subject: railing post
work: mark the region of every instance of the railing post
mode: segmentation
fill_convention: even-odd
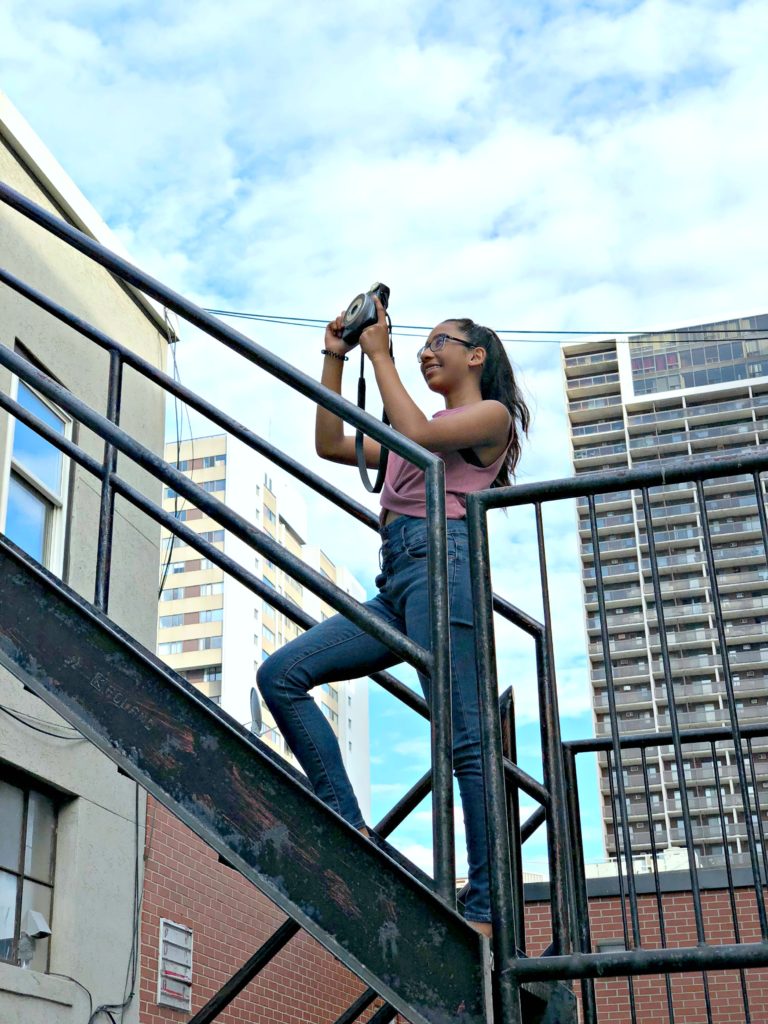
[[[579,802],[578,782],[575,753],[567,745],[563,745],[564,770],[566,785],[570,823],[570,832],[573,845],[573,865],[574,871],[572,895],[574,935],[573,936],[573,948],[576,953],[591,953],[591,934],[590,930],[588,896],[586,881]],[[583,1024],[597,1024],[597,1010],[594,979],[586,978],[581,981],[582,995]]]
[[[553,939],[556,951],[562,955],[571,952],[570,893],[572,881],[572,845],[569,833],[564,774],[564,767],[553,651],[551,614],[543,523],[541,505],[538,501],[535,506],[544,626],[544,635],[536,640],[539,683],[542,752],[545,786],[549,793],[548,842]]]
[[[437,893],[455,909],[456,903],[456,881],[453,802],[452,703],[450,664],[450,618],[447,573],[447,532],[445,502],[444,464],[439,462],[426,470],[425,479],[427,513],[428,581],[431,634],[431,669],[430,686],[431,746],[433,778],[433,824],[434,876]]]
[[[106,614],[108,610],[114,518],[114,506],[115,496],[112,484],[112,475],[116,472],[117,460],[117,450],[109,441],[105,441],[102,473],[94,599],[94,604]],[[110,355],[107,401],[107,418],[114,424],[119,426],[122,395],[122,361],[119,353],[113,350]]]
[[[480,494],[467,495],[467,514],[472,584],[483,772],[485,785],[493,943],[496,962],[495,981],[502,1022],[506,1024],[522,1024],[519,983],[509,968],[517,956],[518,942],[511,871],[505,783],[502,758],[492,597],[486,513]]]
[[[514,895],[513,907],[515,916],[515,929],[518,948],[524,952],[526,947],[525,930],[523,878],[519,791],[516,785],[512,784],[507,787],[507,818],[509,833],[510,857],[510,865]],[[500,698],[502,752],[511,762],[516,763],[517,759],[515,727],[515,715],[514,692],[511,686]]]

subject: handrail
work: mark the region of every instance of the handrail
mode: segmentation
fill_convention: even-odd
[[[243,334],[224,324],[218,319],[123,258],[115,254],[85,234],[36,204],[9,186],[0,182],[0,200],[122,279],[153,298],[198,328],[316,403],[321,405],[425,471],[442,462],[439,458],[343,397],[332,391]]]
[[[428,588],[431,613],[431,649],[429,655],[418,656],[418,647],[405,638],[389,645],[395,653],[431,676],[432,684],[431,746],[435,785],[433,805],[433,840],[435,848],[435,878],[439,893],[449,904],[455,905],[455,857],[453,831],[452,732],[450,668],[450,644],[447,569],[444,470],[443,460],[405,437],[221,321],[8,186],[0,183],[0,200],[114,274],[118,279],[144,292],[232,350],[375,439],[424,471],[428,523]],[[97,567],[97,595],[108,595],[108,551],[111,537],[100,532]],[[112,499],[110,477],[106,464],[102,476],[102,521],[111,524]],[[328,602],[363,628],[361,616],[346,599],[337,598]],[[248,525],[243,519],[234,530],[259,550],[253,538],[247,539]],[[196,495],[193,499],[200,509],[213,507]],[[373,616],[367,629],[383,641],[384,635],[371,628]],[[189,496],[188,483],[174,488]],[[287,563],[279,556],[270,558],[283,568]],[[150,471],[162,478],[156,461]],[[304,574],[304,570],[293,573],[299,580]],[[324,593],[308,584],[315,593]]]
[[[368,508],[350,497],[258,435],[229,415],[110,336],[64,308],[4,269],[0,267],[0,281],[46,312],[107,351],[117,353],[123,362],[160,387],[189,406],[312,489],[328,499],[366,525],[377,530],[379,526],[378,517]]]
[[[716,456],[698,456],[665,460],[663,464],[644,465],[579,474],[573,477],[515,485],[510,487],[487,489],[476,493],[485,510],[514,507],[535,502],[546,502],[609,493],[616,491],[655,487],[676,483],[713,479],[734,474],[747,474],[768,468],[768,456],[760,451],[737,449],[738,454],[726,453]]]
[[[370,633],[386,642],[396,654],[421,671],[430,671],[432,659],[428,652],[400,633],[384,620],[367,610],[343,590],[284,548],[266,532],[255,528],[243,517],[232,510],[124,431],[96,412],[61,385],[49,378],[21,356],[0,345],[0,364],[36,389],[154,476],[173,488],[217,522],[291,574],[305,586]]]

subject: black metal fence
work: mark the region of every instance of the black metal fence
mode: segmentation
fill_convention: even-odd
[[[552,677],[558,626],[551,616],[543,517],[545,503],[576,498],[582,533],[589,629],[597,636],[591,645],[598,739],[560,743],[556,703],[541,719],[555,947],[553,956],[510,960],[512,978],[581,978],[584,1021],[598,1022],[595,977],[628,975],[629,1021],[637,1021],[632,977],[642,974],[666,974],[668,1020],[675,1020],[669,972],[702,971],[707,1024],[716,1019],[707,992],[707,968],[740,968],[744,1021],[752,1020],[743,969],[768,963],[768,940],[764,882],[768,874],[765,841],[767,792],[764,785],[768,709],[764,700],[768,675],[749,680],[735,669],[768,665],[768,653],[736,651],[730,627],[748,584],[768,583],[768,535],[762,474],[768,467],[768,455],[759,450],[744,450],[723,457],[679,460],[469,495],[468,507],[475,579],[476,624],[487,696],[496,690],[494,627],[490,601],[491,583],[487,515],[491,509],[532,506],[536,519],[544,623],[541,641],[548,672]],[[623,922],[623,948],[599,952],[591,944],[576,757],[586,752],[598,753],[606,849],[613,859]],[[683,850],[690,887],[693,940],[686,949],[668,941],[659,879],[663,869],[662,850]],[[710,506],[722,506],[720,480],[756,510],[748,554],[712,542],[719,526]],[[698,550],[682,559],[656,551],[670,532],[664,503],[670,492],[695,506],[697,527],[689,532]],[[699,872],[717,865],[724,870],[731,914],[730,941],[724,941],[722,927],[707,929]],[[708,618],[703,633],[714,653],[687,657],[685,646],[669,624],[690,618],[690,599],[702,591]],[[737,911],[733,870],[748,871],[758,933],[745,940]],[[637,881],[640,870],[653,876],[659,923],[653,935],[641,928]],[[513,909],[507,903],[505,851],[494,846],[493,903],[511,922]],[[616,545],[611,516],[621,517],[628,501],[635,505],[635,530],[622,558],[613,558]],[[626,606],[636,600],[638,626],[645,632],[640,651],[627,641]],[[682,710],[691,695],[714,695],[715,705],[701,712]],[[742,697],[756,692],[753,717]],[[704,721],[722,724],[707,731],[694,727]],[[696,682],[704,667],[714,678]],[[494,804],[502,794],[490,789]]]
[[[425,471],[429,546],[428,555],[432,639],[428,652],[372,613],[261,530],[230,509],[157,454],[143,446],[120,426],[124,368],[130,368],[256,451],[364,525],[378,530],[378,520],[370,511],[249,429],[109,336],[4,269],[0,269],[0,282],[109,354],[109,369],[106,416],[94,409],[19,354],[0,345],[0,364],[104,441],[104,457],[99,461],[73,441],[57,433],[8,395],[0,392],[0,406],[100,481],[100,510],[94,602],[102,611],[108,611],[115,498],[123,498],[304,629],[314,624],[312,618],[125,480],[118,471],[118,454],[141,468],[389,647],[398,657],[431,678],[431,706],[391,674],[379,671],[370,677],[431,723],[432,768],[378,824],[379,834],[388,835],[431,790],[433,795],[434,890],[451,906],[456,906],[451,723],[450,659],[443,462],[371,416],[144,273],[7,186],[0,184],[0,200],[179,316],[254,365],[333,413]],[[501,753],[497,693],[488,694],[490,712],[483,717],[490,784],[502,798],[494,804],[493,834],[504,863],[509,863],[510,850],[506,795],[508,785],[513,809],[518,788],[548,808],[553,773],[543,785]],[[551,725],[546,738],[551,751],[558,751],[556,707],[543,626],[497,597],[496,610],[536,638],[541,703]],[[513,899],[510,880],[504,884],[505,900],[496,933],[498,961],[519,947],[515,932],[502,927],[522,905],[519,847],[544,818],[542,812],[520,829],[518,821],[511,822],[517,894]],[[520,1021],[519,992],[503,996],[504,1020]],[[556,932],[563,933],[563,907],[552,909]],[[213,1011],[206,1010],[196,1023],[214,1019]],[[554,856],[555,871],[563,872],[562,857]],[[508,730],[507,751],[513,750],[512,730]],[[522,917],[517,913],[518,930],[522,933]],[[264,961],[257,953],[254,964]]]
[[[766,870],[765,827],[758,792],[763,733],[745,725],[728,641],[718,551],[708,510],[707,481],[747,475],[757,511],[759,557],[765,569],[768,532],[761,474],[768,468],[768,457],[758,450],[719,458],[584,475],[571,479],[470,494],[467,509],[472,554],[477,658],[481,683],[483,752],[489,820],[497,1007],[501,1021],[520,1024],[520,984],[533,980],[581,979],[585,1021],[598,1021],[593,978],[618,975],[632,975],[768,965],[768,928],[761,877]],[[110,354],[107,415],[97,412],[18,354],[0,346],[0,364],[105,440],[101,461],[53,431],[2,392],[0,405],[101,481],[101,507],[94,603],[108,609],[115,496],[127,500],[301,627],[313,624],[305,613],[131,485],[117,471],[117,454],[132,461],[387,645],[399,658],[432,677],[432,707],[385,671],[371,677],[432,724],[432,769],[379,824],[383,833],[389,832],[433,788],[435,889],[450,906],[456,906],[452,800],[448,606],[443,463],[438,459],[7,187],[0,184],[0,199],[256,366],[425,470],[427,489],[432,644],[427,652],[387,625],[252,524],[228,508],[120,428],[122,373],[128,366],[374,530],[379,524],[369,511],[226,414],[120,344],[2,269],[0,281]],[[693,764],[684,747],[709,743],[725,870],[747,869],[752,876],[760,941],[743,941],[734,910],[733,942],[709,941],[699,883],[702,835],[688,786],[679,785],[673,827],[666,797],[664,843],[687,850],[696,943],[685,949],[666,944],[661,917],[657,946],[650,945],[640,926],[636,877],[640,821],[646,822],[651,866],[659,867],[654,788],[647,785],[636,800],[629,771],[638,761],[644,775],[652,757],[682,781]],[[545,503],[578,498],[593,558],[584,575],[593,591],[589,621],[600,636],[595,642],[605,684],[598,699],[607,711],[598,740],[562,744],[553,655],[558,629],[551,612],[544,524]],[[660,492],[684,484],[698,510],[700,557],[695,562],[706,582],[711,611],[709,629],[718,649],[718,705],[724,711],[719,732],[693,736],[678,710],[684,668],[668,635],[670,576],[676,556],[656,553],[662,537],[654,521]],[[627,949],[601,953],[591,948],[575,769],[576,756],[589,749],[602,757],[608,850],[615,853]],[[542,782],[523,771],[516,762],[511,704],[504,700],[500,716],[493,616],[501,616],[534,638],[542,749]],[[492,593],[487,515],[492,508],[532,505],[536,521],[542,622]],[[648,736],[627,736],[620,643],[613,628],[621,587],[640,590],[640,621],[654,625],[646,684],[654,717]],[[521,847],[545,821],[547,826],[553,944],[550,956],[524,957]],[[608,499],[619,492],[640,503],[639,556],[630,585],[605,561],[611,543],[601,539]],[[734,862],[721,784],[726,770],[743,803]],[[520,790],[539,803],[536,812],[521,825],[517,803]],[[726,743],[731,743],[725,764],[719,763]]]

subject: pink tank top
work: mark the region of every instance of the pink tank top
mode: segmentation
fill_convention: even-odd
[[[508,452],[509,444],[498,458],[488,466],[476,466],[467,462],[458,451],[438,454],[445,464],[446,514],[447,519],[463,519],[466,513],[466,493],[490,488],[498,473]],[[422,518],[426,518],[426,505],[424,471],[390,451],[384,485],[381,492],[381,508],[397,513]],[[450,415],[460,408],[437,411],[432,418]]]

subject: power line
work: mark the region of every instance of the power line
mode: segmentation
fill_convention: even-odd
[[[642,344],[647,336],[670,335],[693,335],[689,337],[675,337],[667,340],[690,344],[706,340],[707,335],[723,336],[728,335],[746,336],[750,340],[766,340],[767,335],[759,333],[766,328],[712,327],[688,327],[664,330],[575,330],[553,329],[499,329],[495,332],[500,335],[521,335],[514,340],[531,343],[560,344],[559,337],[601,337],[621,340],[627,339],[627,343]],[[256,313],[223,309],[205,308],[206,312],[215,315],[287,326],[320,328],[324,329],[328,321],[323,319]],[[422,333],[432,331],[432,326],[405,324],[393,324],[393,332],[403,336],[417,336],[404,333],[410,331]],[[535,337],[538,335],[552,335],[557,337]]]

